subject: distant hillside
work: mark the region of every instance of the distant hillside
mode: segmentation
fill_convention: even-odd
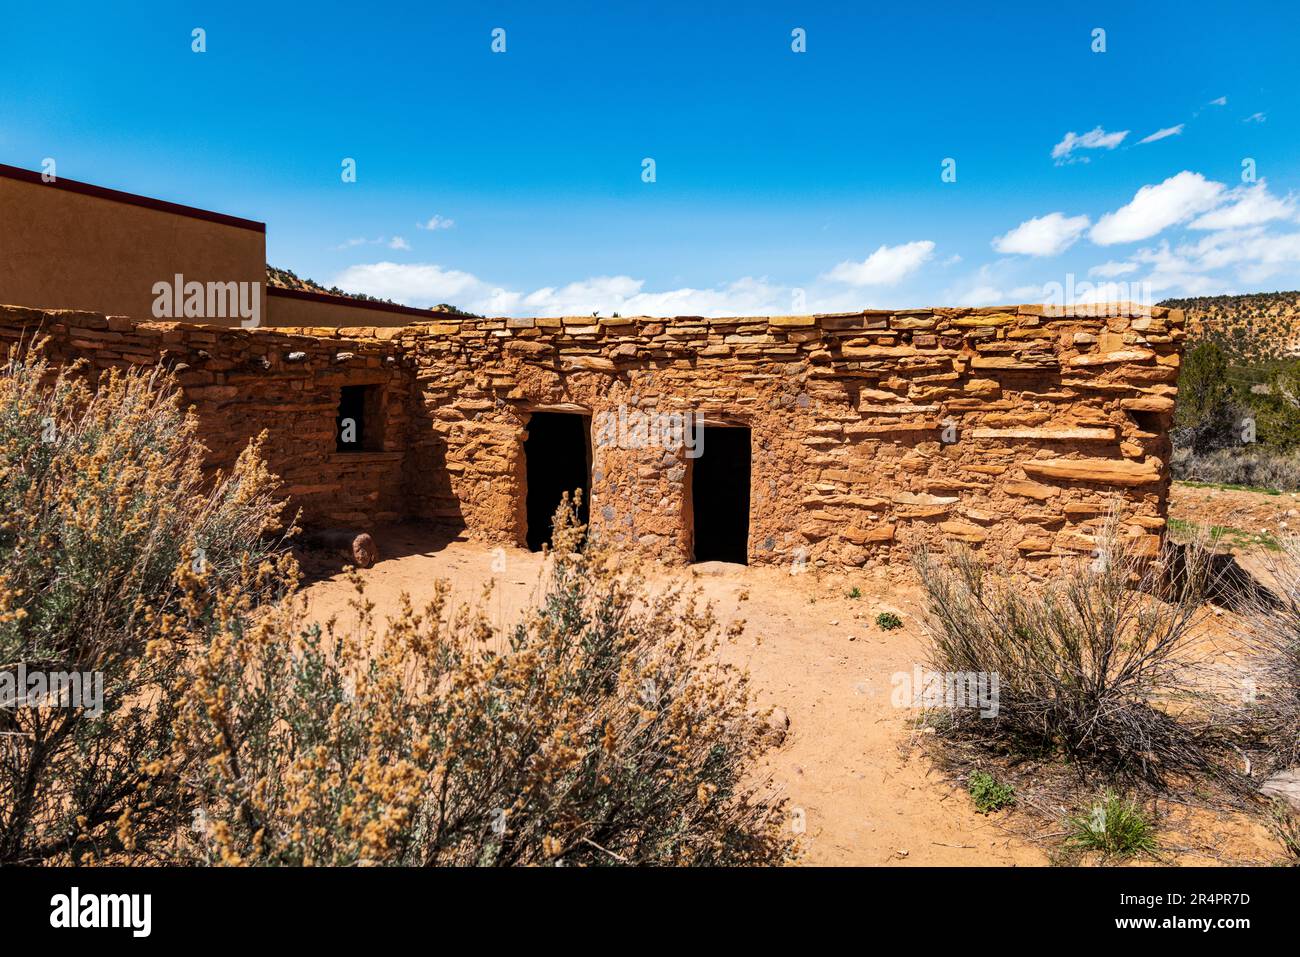
[[[283,269],[267,264],[267,284],[275,287],[334,296],[361,301],[380,302],[396,305],[392,300],[374,297],[359,293],[348,293],[337,287],[326,288],[309,278],[300,278],[291,270]],[[477,318],[483,318],[466,312],[450,304],[442,303],[430,308],[429,312],[446,313]]]
[[[1300,354],[1300,290],[1227,296],[1215,296],[1164,300],[1160,305],[1183,310],[1187,314],[1190,345],[1200,341],[1215,341],[1226,349],[1236,358],[1247,363],[1266,362]]]
[[[267,285],[283,288],[331,295],[331,291],[327,289],[310,279],[301,279],[293,271],[274,267],[267,264]],[[343,295],[341,291],[333,294]]]

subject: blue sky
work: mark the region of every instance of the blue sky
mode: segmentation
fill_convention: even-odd
[[[1300,95],[1294,72],[1300,5],[1284,3],[611,4],[317,3],[290,11],[269,3],[72,4],[12,6],[0,39],[0,162],[35,169],[52,156],[61,176],[267,221],[269,261],[320,281],[421,306],[443,301],[490,314],[760,314],[874,307],[1039,301],[1048,285],[1074,283],[1079,297],[1207,294],[1300,288]],[[342,159],[356,159],[356,183],[341,181]],[[193,28],[206,30],[206,53],[191,51]],[[495,28],[505,29],[505,53],[491,51]],[[806,53],[792,50],[794,29],[806,31]],[[944,159],[955,160],[956,182],[942,180]],[[643,159],[654,159],[655,182],[643,182]],[[1105,29],[1105,52],[1093,52],[1095,28]]]

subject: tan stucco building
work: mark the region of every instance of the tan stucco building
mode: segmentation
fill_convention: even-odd
[[[429,312],[396,305],[269,287],[266,282],[266,227],[264,223],[115,190],[0,164],[0,302],[40,308],[69,308],[130,317],[138,321],[174,319],[228,326],[269,326],[323,327],[364,326],[392,327],[431,317]],[[160,283],[175,287],[178,276],[205,289],[202,313],[157,314]],[[238,303],[241,293],[248,309],[221,308]]]

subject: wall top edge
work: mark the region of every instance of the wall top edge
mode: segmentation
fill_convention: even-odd
[[[266,228],[265,223],[208,210],[184,205],[100,186],[59,177],[47,182],[43,177],[42,173],[0,163],[0,177],[135,206],[254,231],[265,234]]]

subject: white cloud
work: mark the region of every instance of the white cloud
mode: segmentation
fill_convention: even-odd
[[[394,250],[409,250],[409,245],[403,237],[397,236],[390,237],[381,236],[373,239],[358,237],[350,239],[335,248],[342,250],[365,245],[383,245]]]
[[[1059,211],[1044,216],[1030,219],[1003,235],[995,238],[992,244],[996,251],[1007,254],[1021,254],[1041,257],[1058,255],[1075,243],[1091,223],[1087,215],[1068,217]]]
[[[1114,150],[1128,134],[1129,130],[1107,133],[1099,126],[1082,135],[1078,135],[1073,132],[1067,132],[1061,142],[1053,147],[1051,155],[1058,165],[1081,160],[1087,162],[1087,157],[1071,157],[1076,149],[1101,149]]]
[[[1070,305],[1110,302],[1127,302],[1142,301],[1145,294],[1141,284],[1136,282],[1100,282],[1095,284],[1085,281],[1074,284]]]
[[[348,267],[334,279],[333,285],[352,292],[359,292],[382,298],[424,306],[445,302],[457,304],[469,297],[485,295],[488,291],[484,283],[472,274],[456,270],[448,270],[434,264],[397,264],[390,261]]]
[[[748,276],[713,286],[647,289],[645,280],[627,275],[595,276],[571,283],[526,290],[495,284],[471,273],[432,263],[398,263],[387,261],[352,265],[333,277],[332,284],[350,292],[362,293],[421,308],[446,301],[474,313],[496,316],[599,315],[700,316],[759,316],[811,312],[833,312],[916,305],[911,297],[900,301],[867,301],[863,286],[881,287],[902,280],[931,257],[935,243],[923,241],[892,247],[883,246],[862,263],[842,263],[825,275],[801,287],[773,282],[765,277]]]
[[[1092,230],[1091,239],[1103,246],[1149,238],[1171,226],[1182,225],[1205,234],[1171,247],[1169,240],[1162,240],[1158,246],[1141,248],[1121,261],[1110,261],[1089,269],[1089,275],[1106,279],[1146,272],[1140,281],[1155,294],[1204,295],[1248,289],[1276,276],[1286,275],[1285,283],[1300,280],[1300,232],[1270,233],[1268,224],[1296,222],[1300,202],[1292,194],[1281,198],[1269,192],[1267,181],[1232,188],[1186,170],[1160,183],[1140,188],[1130,203],[1101,217]]]
[[[1152,237],[1167,228],[1213,208],[1221,202],[1225,188],[1223,184],[1205,179],[1201,174],[1183,171],[1158,184],[1142,186],[1128,204],[1101,217],[1089,233],[1092,241],[1100,245],[1110,245],[1136,241]]]
[[[1011,303],[1015,297],[1006,291],[1014,281],[1012,260],[1000,260],[993,263],[985,263],[974,270],[954,279],[951,285],[929,298],[944,305],[965,306],[984,306]],[[1026,301],[1036,298],[1030,295]]]
[[[453,219],[445,218],[438,214],[435,214],[426,221],[422,223],[417,223],[417,228],[425,230],[434,230],[449,229],[456,225]]]
[[[404,264],[383,262],[350,266],[333,279],[334,284],[344,289],[421,307],[447,301],[472,312],[496,316],[581,315],[618,313],[625,315],[691,315],[724,316],[787,314],[793,312],[793,289],[749,276],[714,288],[681,288],[659,292],[645,292],[643,280],[624,275],[594,277],[562,286],[549,286],[526,292],[491,285],[473,274],[432,264]],[[830,300],[820,302],[821,308],[832,308]]]
[[[1227,103],[1227,96],[1221,96],[1211,101],[1210,100],[1208,105],[1221,106],[1225,106]]]
[[[1206,271],[1230,267],[1236,268],[1240,277],[1247,281],[1259,281],[1275,274],[1285,265],[1300,264],[1300,233],[1269,234],[1261,226],[1240,230],[1227,230],[1207,236],[1194,245],[1180,248],[1180,253],[1195,260],[1196,266]]]
[[[1001,304],[1003,297],[1001,290],[996,287],[984,285],[975,287],[964,293],[958,295],[954,303],[957,306],[983,306]]]
[[[639,314],[660,316],[683,315],[697,315],[716,316],[757,315],[793,312],[791,290],[770,283],[765,279],[746,277],[712,289],[681,288],[657,293],[639,291],[614,308],[624,314]],[[593,309],[602,307],[596,304]]]
[[[1022,285],[1011,289],[1009,297],[1004,298],[1004,303],[1022,303],[1041,302],[1045,295],[1044,285]]]
[[[1130,258],[1151,269],[1140,282],[1157,298],[1174,293],[1189,295],[1224,294],[1254,288],[1275,277],[1286,276],[1281,282],[1291,284],[1300,273],[1300,232],[1276,234],[1268,232],[1264,225],[1243,229],[1230,229],[1209,233],[1194,243],[1186,243],[1173,248],[1163,239],[1158,246],[1141,249]]]
[[[1185,124],[1180,123],[1172,127],[1160,129],[1144,138],[1138,141],[1139,145],[1151,143],[1172,136],[1180,135],[1184,131]]]
[[[1242,122],[1251,123],[1264,123],[1266,120],[1266,114],[1262,112],[1256,112],[1245,118]]]
[[[1190,223],[1190,228],[1201,230],[1221,230],[1248,227],[1279,219],[1292,219],[1296,213],[1296,203],[1291,195],[1281,199],[1268,192],[1266,180],[1260,180],[1256,185],[1236,187],[1223,198],[1231,202],[1199,217]]]
[[[892,285],[901,281],[931,258],[935,246],[934,242],[928,240],[911,242],[891,247],[883,244],[862,262],[846,261],[838,264],[821,278],[856,286]]]
[[[715,289],[699,289],[687,287],[655,293],[643,292],[644,281],[625,276],[593,278],[557,289],[545,288],[523,297],[522,304],[526,311],[542,314],[584,314],[597,311],[607,314],[613,312],[630,315],[737,315],[762,311],[771,307],[782,298],[777,290],[764,280],[747,277]]]
[[[1111,279],[1138,271],[1139,265],[1134,262],[1125,262],[1110,261],[1091,267],[1088,272],[1088,276],[1106,279]]]
[[[1162,241],[1158,247],[1139,250],[1133,257],[1135,261],[1151,267],[1151,271],[1141,280],[1142,285],[1154,296],[1178,292],[1188,295],[1208,294],[1222,289],[1221,282],[1203,274],[1202,268],[1180,251],[1176,253],[1171,251],[1167,241]]]

